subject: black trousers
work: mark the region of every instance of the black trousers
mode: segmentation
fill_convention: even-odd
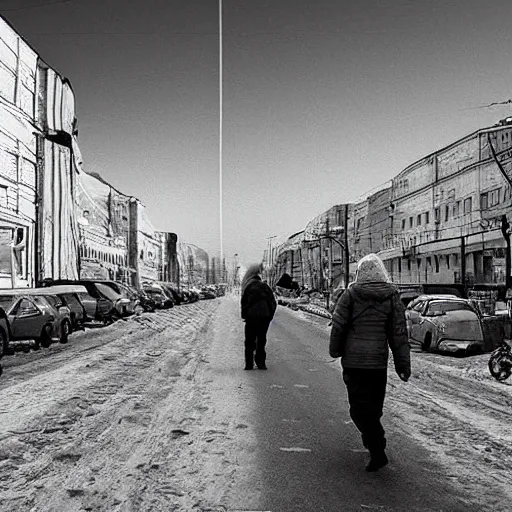
[[[360,432],[362,436],[363,445],[372,453],[376,453],[385,449],[386,445],[385,432],[380,420],[382,416],[387,380],[387,369],[367,369],[343,368],[343,379],[347,389],[350,408],[350,415],[352,420]]]
[[[265,347],[267,340],[266,336],[271,319],[246,319],[245,328],[245,365],[252,368],[255,362],[257,366],[261,366],[265,364],[266,356]]]

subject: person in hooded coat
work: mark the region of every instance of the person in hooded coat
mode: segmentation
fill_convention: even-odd
[[[261,264],[256,264],[249,267],[242,281],[241,312],[242,319],[245,320],[245,370],[252,370],[255,362],[259,369],[266,370],[266,353],[265,348],[267,340],[266,336],[270,323],[274,316],[277,306],[275,298],[271,289],[267,284],[263,282],[260,276],[262,269]]]
[[[361,434],[363,445],[369,450],[371,458],[366,471],[376,471],[387,464],[385,432],[381,423],[387,380],[387,370],[390,347],[393,354],[394,366],[397,373],[402,380],[407,382],[411,374],[410,359],[410,349],[407,336],[405,313],[405,308],[401,302],[398,290],[392,283],[380,258],[373,253],[361,259],[358,263],[355,280],[338,299],[332,317],[332,326],[329,349],[330,356],[334,358],[340,357],[344,382],[347,389],[351,418]]]

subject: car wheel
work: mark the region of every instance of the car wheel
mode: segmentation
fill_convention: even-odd
[[[34,351],[39,351],[41,348],[41,344],[39,339],[34,339],[34,346],[32,347]]]
[[[21,348],[22,352],[27,353],[31,352],[30,351],[30,345],[29,345],[25,343],[24,343]]]
[[[7,335],[4,330],[0,327],[0,359],[9,353],[9,344]]]
[[[47,348],[51,345],[52,341],[51,336],[52,327],[49,325],[45,325],[47,326],[44,326],[39,339],[39,342],[42,347]]]
[[[69,335],[71,331],[71,329],[70,324],[68,320],[64,320],[61,324],[60,335],[59,341],[62,345],[68,342]]]
[[[421,347],[423,351],[429,351],[431,347],[432,337],[431,333],[427,333],[425,337],[425,339]]]

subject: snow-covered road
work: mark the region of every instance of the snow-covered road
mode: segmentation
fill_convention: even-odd
[[[315,403],[314,388],[330,376],[334,374],[336,389],[343,389],[335,364],[324,356],[329,328],[325,319],[280,308],[279,327],[270,327],[269,372],[243,372],[242,326],[235,297],[226,297],[147,314],[103,328],[74,334],[67,346],[55,345],[45,351],[6,357],[0,387],[0,511],[195,511],[259,510],[258,505],[273,511],[289,509],[270,498],[281,490],[268,490],[279,478],[279,446],[262,446],[266,434],[264,409],[273,410],[272,422],[284,428],[268,432],[278,439],[299,436],[305,446],[314,446],[314,439],[307,440],[316,417],[296,419],[290,413]],[[472,510],[510,511],[510,468],[512,461],[512,382],[497,383],[487,372],[488,355],[458,358],[413,352],[411,381],[405,385],[390,370],[385,419],[392,441],[402,435],[431,456],[439,470],[433,481],[442,481],[465,497]],[[286,353],[280,355],[275,337],[304,332],[308,336],[303,346],[311,345],[311,353]],[[330,428],[337,430],[344,403],[335,396],[327,417]],[[382,484],[400,487],[400,461],[397,453],[388,477],[396,479],[386,484],[386,469],[378,474]],[[280,375],[275,364],[289,364],[296,381],[290,383],[284,368]],[[379,510],[400,510],[383,496]],[[349,433],[349,446],[356,438],[353,425],[342,425]],[[283,419],[274,416],[278,408],[292,408]],[[281,405],[272,398],[280,393],[290,397]],[[306,369],[300,384],[298,366],[304,361]],[[318,458],[315,452],[286,456]],[[345,510],[365,510],[352,502]],[[273,468],[265,467],[267,459],[278,461]],[[305,475],[288,475],[291,484]],[[356,490],[367,477],[362,470]],[[354,472],[364,463],[356,458]],[[304,499],[302,510],[313,510]]]

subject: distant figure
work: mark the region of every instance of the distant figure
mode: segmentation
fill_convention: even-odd
[[[371,458],[366,471],[376,471],[387,464],[385,432],[380,421],[382,416],[387,380],[387,369],[389,353],[388,344],[392,351],[395,369],[401,380],[407,382],[411,374],[410,361],[410,349],[407,338],[405,312],[398,290],[392,283],[380,258],[373,253],[359,260],[355,280],[338,299],[333,314],[333,325],[331,330],[329,352],[331,357],[336,358],[340,357],[344,381],[347,389],[351,418],[361,434],[363,445],[369,450]]]
[[[267,341],[266,336],[270,323],[274,316],[277,305],[272,290],[266,283],[262,282],[260,275],[262,271],[262,264],[254,264],[249,267],[242,281],[241,316],[245,323],[245,370],[252,370],[255,362],[259,369],[266,370],[266,357],[265,346]]]

